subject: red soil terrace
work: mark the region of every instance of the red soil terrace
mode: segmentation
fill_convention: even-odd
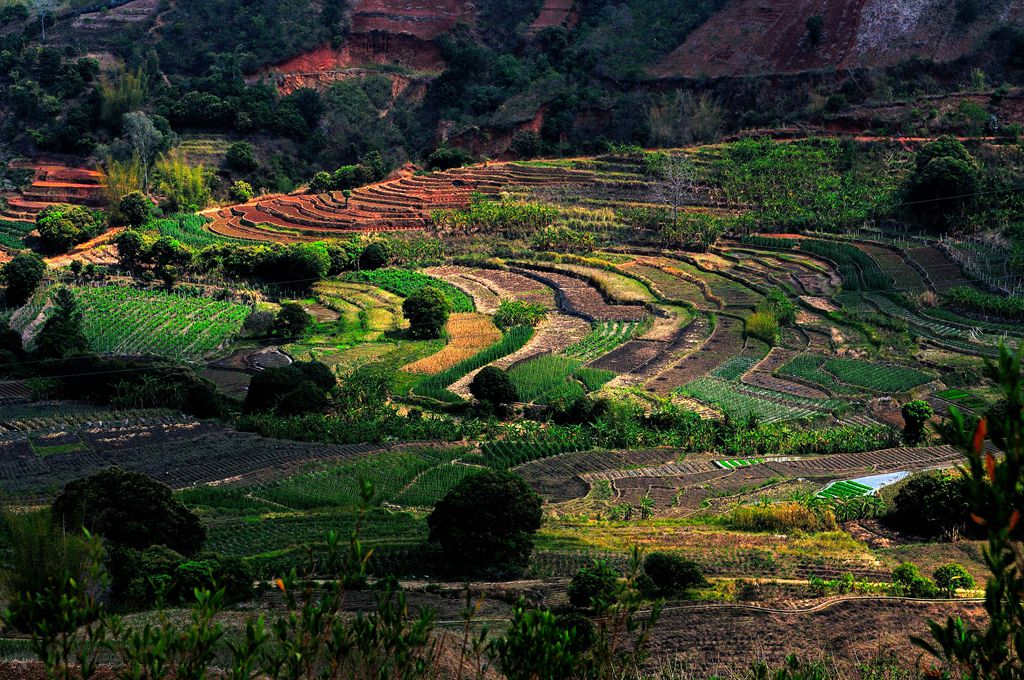
[[[464,208],[474,192],[495,195],[512,187],[528,187],[563,186],[588,179],[590,173],[557,168],[502,163],[486,167],[476,166],[422,175],[405,174],[397,178],[356,189],[347,201],[341,191],[322,194],[266,196],[255,201],[206,212],[214,220],[207,226],[211,231],[226,236],[251,240],[287,242],[320,240],[348,232],[381,232],[421,230],[431,226],[430,213],[435,210]]]
[[[576,0],[545,0],[537,17],[530,26],[530,32],[535,33],[547,28],[553,28],[562,27],[571,29],[575,27],[579,18],[576,8]]]
[[[0,217],[7,220],[34,221],[36,214],[52,204],[66,203],[100,207],[105,204],[100,172],[93,170],[54,163],[35,164],[29,161],[13,161],[10,165],[14,168],[29,168],[35,171],[34,178],[30,186],[17,193],[7,193],[0,196],[6,200],[7,206],[0,211]]]

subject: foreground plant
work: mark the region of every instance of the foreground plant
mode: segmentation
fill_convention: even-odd
[[[944,624],[933,622],[929,624],[932,639],[912,638],[913,642],[946,664],[951,675],[975,679],[998,680],[1024,677],[1024,554],[1021,549],[1019,526],[1024,496],[1024,378],[1022,374],[1024,347],[1015,354],[1001,346],[999,360],[987,368],[1000,387],[1006,404],[999,422],[983,418],[972,428],[959,410],[951,408],[952,420],[947,437],[967,454],[967,462],[961,471],[967,480],[973,520],[988,532],[988,544],[983,552],[990,574],[985,591],[985,607],[988,621],[984,628],[972,626],[958,616],[950,616]],[[1000,458],[985,450],[984,441],[991,431],[993,441],[1006,453]]]

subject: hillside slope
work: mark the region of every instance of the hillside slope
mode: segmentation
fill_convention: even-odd
[[[967,25],[957,19],[956,3],[946,0],[733,0],[689,36],[679,47],[650,70],[658,77],[713,77],[796,72],[829,68],[885,67],[914,56],[933,59],[940,62],[953,60],[971,50],[999,22],[1019,22],[1024,16],[1024,0],[1004,0],[985,10],[981,17]],[[812,42],[806,26],[807,20],[816,15],[823,19],[823,29],[817,45]]]

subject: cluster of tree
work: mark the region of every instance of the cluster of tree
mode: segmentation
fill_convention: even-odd
[[[673,553],[654,552],[644,556],[643,571],[638,583],[639,588],[649,599],[683,597],[692,589],[707,586],[707,581],[699,564]],[[605,610],[616,601],[617,587],[623,575],[606,560],[597,560],[590,566],[581,568],[571,580],[568,589],[569,602],[575,607],[597,611]]]
[[[427,285],[414,292],[403,300],[402,307],[404,317],[409,321],[409,336],[416,339],[432,339],[441,337],[449,317],[453,309],[453,305],[443,291],[434,286]]]
[[[941,231],[965,227],[979,203],[979,194],[982,184],[981,167],[956,137],[946,136],[924,146],[916,155],[914,170],[908,177],[904,190],[905,201],[902,207],[909,218],[927,229]]]
[[[316,173],[309,183],[309,190],[314,193],[325,193],[331,191],[347,191],[363,185],[382,180],[387,175],[388,169],[380,153],[375,150],[363,156],[358,164],[341,166],[332,173],[324,171]]]
[[[284,245],[280,244],[244,245],[225,243],[194,248],[170,237],[156,235],[136,230],[125,230],[115,237],[121,266],[131,271],[153,270],[160,277],[171,283],[184,272],[220,273],[232,278],[258,279],[297,289],[307,288],[324,277],[359,267],[363,254],[369,251],[366,261],[371,263],[386,255],[386,251],[380,246],[371,249],[369,243],[354,241],[335,241]]]

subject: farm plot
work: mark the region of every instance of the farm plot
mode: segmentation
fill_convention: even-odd
[[[458,463],[448,463],[429,469],[421,474],[415,479],[395,497],[394,504],[413,507],[432,507],[439,501],[453,488],[464,479],[480,473],[484,468]]]
[[[894,282],[896,289],[910,293],[924,292],[928,287],[918,270],[906,262],[898,252],[880,245],[857,243],[856,247],[867,254],[876,262],[883,273]]]
[[[318,282],[314,287],[314,293],[322,304],[338,313],[342,328],[337,329],[333,344],[351,344],[362,341],[372,342],[378,340],[387,332],[401,328],[407,325],[403,317],[401,308],[402,298],[381,288],[369,285],[335,280]]]
[[[521,402],[552,403],[556,401],[571,402],[589,392],[598,389],[615,375],[612,371],[583,367],[579,360],[561,356],[548,354],[539,356],[512,367],[507,374],[516,387]]]
[[[734,383],[714,377],[704,377],[694,381],[679,389],[681,395],[693,398],[717,408],[735,420],[742,421],[752,417],[766,423],[805,418],[818,414],[816,410],[807,406],[794,403],[790,405],[764,399],[737,389]]]
[[[615,321],[594,322],[591,332],[583,339],[565,348],[565,354],[583,361],[590,361],[607,353],[636,336],[645,332],[649,324],[642,322]]]
[[[499,295],[490,287],[475,279],[473,275],[476,270],[470,268],[457,266],[430,267],[421,270],[424,274],[447,282],[471,296],[474,302],[476,309],[483,313],[492,314],[497,310],[500,300]]]
[[[951,388],[936,393],[936,397],[940,398],[953,403],[959,407],[974,410],[982,409],[988,406],[988,402],[975,395],[958,388]]]
[[[710,337],[698,348],[652,379],[648,384],[648,388],[658,394],[667,396],[680,387],[708,373],[724,362],[742,352],[744,345],[742,334],[742,321],[730,316],[720,316]]]
[[[915,369],[900,366],[875,364],[859,360],[842,358],[830,358],[823,365],[824,370],[834,375],[841,382],[883,393],[892,393],[903,392],[931,381],[932,376]]]
[[[560,263],[547,266],[557,271],[568,273],[592,282],[603,292],[608,299],[618,304],[642,304],[656,300],[646,286],[639,281],[620,274],[602,269],[580,265]]]
[[[20,250],[25,248],[24,240],[36,227],[35,222],[29,221],[16,221],[0,220],[0,247],[7,248],[13,250]]]
[[[610,371],[615,374],[628,374],[640,371],[658,359],[667,349],[666,343],[658,341],[634,339],[607,353],[588,364],[592,368]]]
[[[764,298],[759,293],[740,283],[718,273],[709,268],[702,268],[685,261],[663,258],[663,262],[669,267],[668,271],[678,270],[687,275],[704,281],[708,287],[713,298],[719,300],[727,307],[736,307],[749,308],[757,305]]]
[[[912,330],[952,350],[976,356],[993,356],[1003,336],[982,331],[979,326],[969,327],[919,314],[883,295],[873,295],[866,298],[883,313],[906,321]]]
[[[628,321],[637,322],[646,319],[649,314],[644,307],[639,305],[618,305],[608,304],[600,292],[587,282],[564,274],[520,268],[515,268],[514,272],[528,276],[556,289],[559,294],[559,304],[567,312],[594,321]]]
[[[662,298],[689,302],[699,307],[706,307],[708,302],[701,289],[696,283],[671,274],[639,257],[638,259],[622,265],[623,269],[652,282],[657,292]]]
[[[449,283],[422,273],[404,269],[386,268],[376,270],[351,272],[343,278],[348,281],[371,284],[404,298],[428,285],[440,289],[450,301],[455,312],[471,312],[475,310],[472,298],[463,291]]]
[[[462,398],[447,388],[464,376],[520,349],[533,337],[534,329],[530,327],[518,326],[508,330],[500,341],[447,369],[431,376],[415,385],[412,391],[414,395],[449,404],[462,402]]]
[[[828,399],[831,395],[823,390],[812,387],[802,383],[780,377],[775,372],[792,363],[795,357],[795,352],[776,347],[772,349],[764,359],[743,375],[741,379],[743,383],[775,391],[811,399]]]
[[[972,285],[971,279],[965,275],[960,266],[948,259],[944,253],[935,246],[925,246],[906,250],[907,254],[925,273],[928,281],[936,291],[941,293],[960,285]]]
[[[451,315],[445,327],[449,343],[439,352],[403,367],[403,371],[411,373],[432,375],[447,369],[471,357],[487,347],[499,341],[502,336],[501,332],[494,324],[491,317],[477,313],[457,313]]]
[[[466,278],[479,282],[493,291],[500,298],[509,298],[525,302],[541,305],[550,310],[556,309],[555,292],[552,288],[532,278],[510,271],[495,269],[478,269],[464,275]]]
[[[83,315],[83,330],[93,351],[105,354],[130,355],[157,355],[185,359],[197,359],[217,349],[238,332],[249,313],[249,307],[240,304],[159,291],[141,290],[111,286],[75,288],[75,295]]]
[[[527,458],[530,462],[523,461],[514,469],[538,493],[550,502],[561,502],[585,496],[591,484],[584,479],[584,475],[630,467],[662,464],[672,457],[672,453],[657,449],[642,451],[592,451],[563,453],[559,455]]]
[[[857,396],[864,394],[864,390],[840,382],[835,376],[824,369],[824,364],[828,360],[827,356],[812,354],[800,354],[774,371],[776,375],[783,378],[791,378],[806,383],[819,386],[822,391],[835,395]]]
[[[525,345],[516,351],[489,364],[503,370],[536,356],[547,354],[559,354],[568,347],[582,341],[591,332],[591,326],[583,319],[556,311],[550,311],[543,322],[536,328],[533,338]],[[465,375],[450,386],[449,390],[465,399],[470,398],[469,385],[479,369]]]

